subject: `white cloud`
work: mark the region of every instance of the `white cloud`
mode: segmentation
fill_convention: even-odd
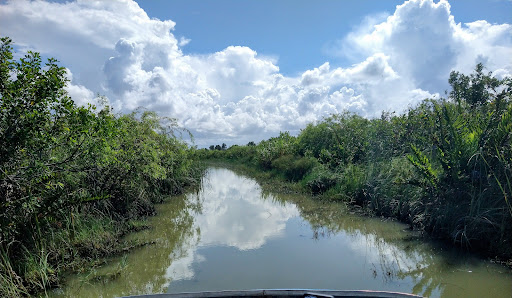
[[[442,92],[448,87],[447,80],[450,70],[456,70],[466,72],[472,71],[477,62],[485,62],[486,67],[490,70],[502,69],[510,74],[512,70],[512,36],[512,28],[510,24],[494,25],[482,20],[462,25],[456,22],[450,11],[450,4],[444,0],[435,3],[431,0],[410,0],[397,7],[396,12],[381,23],[366,22],[354,32],[345,37],[340,48],[347,51],[351,56],[355,51],[367,55],[383,54],[389,58],[389,66],[403,78],[409,78],[414,86],[432,92]]]
[[[69,84],[66,88],[67,91],[70,97],[74,100],[76,104],[80,106],[84,106],[88,103],[92,103],[95,97],[93,92],[85,87],[81,85],[77,85]]]
[[[144,106],[165,116],[175,117],[196,135],[196,140],[200,146],[221,143],[258,141],[286,130],[296,133],[309,122],[318,120],[332,113],[339,113],[346,109],[369,117],[378,115],[381,110],[401,111],[425,98],[447,90],[447,77],[451,70],[470,72],[477,62],[484,61],[488,69],[503,77],[512,74],[512,26],[508,24],[491,24],[485,21],[457,24],[450,11],[450,6],[447,1],[413,0],[400,4],[392,15],[376,15],[367,17],[361,25],[330,49],[348,57],[354,62],[353,66],[333,68],[329,62],[294,77],[280,75],[277,59],[270,56],[262,56],[252,49],[241,46],[231,46],[214,53],[202,55],[184,55],[180,49],[191,41],[185,37],[176,38],[172,33],[175,23],[170,20],[163,21],[149,17],[136,3],[130,0],[96,1],[81,0],[63,3],[19,0],[0,5],[0,35],[9,35],[22,50],[30,48],[58,59],[74,73],[68,91],[80,105],[93,100],[93,93],[105,94],[118,111],[128,112],[140,106]]]
[[[183,47],[190,43],[191,39],[188,39],[182,36],[183,37],[180,37],[178,45],[181,47]]]
[[[82,85],[76,85],[72,83],[70,83],[66,86],[66,90],[71,98],[74,100],[77,105],[85,106],[88,103],[92,103],[95,98],[95,96],[93,92],[84,86]],[[66,78],[70,81],[68,82],[73,82],[73,76],[72,71],[66,68]]]

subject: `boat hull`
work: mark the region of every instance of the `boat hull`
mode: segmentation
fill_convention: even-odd
[[[128,296],[131,298],[228,298],[243,297],[247,298],[256,297],[280,297],[303,298],[307,297],[314,298],[319,298],[356,297],[377,297],[388,298],[411,297],[422,297],[416,295],[396,292],[376,291],[368,291],[364,290],[352,291],[322,290],[316,290],[310,289],[306,290],[290,289],[269,289],[267,290],[252,290],[230,291],[209,291],[201,292],[179,293],[157,294],[134,296]]]

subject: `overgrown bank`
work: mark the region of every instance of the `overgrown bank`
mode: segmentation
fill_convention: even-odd
[[[245,146],[233,146],[228,149],[199,150],[195,153],[202,159],[221,159],[235,160],[281,176],[291,181],[296,181],[313,194],[321,194],[367,208],[380,215],[395,217],[434,237],[450,241],[459,246],[493,257],[512,259],[512,163],[512,79],[506,78],[501,80],[483,72],[483,65],[478,64],[474,73],[469,76],[452,71],[449,80],[452,89],[447,99],[430,99],[400,115],[385,113],[378,119],[368,119],[349,113],[334,115],[315,124],[310,124],[296,137],[284,133],[256,144],[251,142]]]
[[[38,53],[30,53],[19,61],[13,60],[11,42],[8,38],[2,38],[0,48],[0,297],[23,296],[46,290],[58,284],[63,270],[81,270],[84,265],[93,265],[105,257],[140,244],[123,242],[122,235],[144,227],[140,220],[155,213],[154,205],[170,195],[178,194],[188,185],[197,183],[203,172],[191,156],[191,149],[175,134],[178,130],[175,120],[158,117],[154,112],[141,111],[126,115],[114,115],[108,105],[99,110],[94,107],[77,107],[64,89],[67,83],[65,68],[58,66],[56,60],[50,59],[44,67]]]

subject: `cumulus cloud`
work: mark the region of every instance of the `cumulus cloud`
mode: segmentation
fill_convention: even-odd
[[[393,14],[369,17],[331,49],[349,57],[354,64],[344,67],[333,68],[329,62],[295,76],[281,75],[276,59],[260,55],[249,47],[231,46],[214,53],[199,55],[184,55],[180,49],[191,41],[183,36],[178,38],[173,35],[175,22],[151,18],[132,0],[54,2],[19,0],[0,5],[0,34],[12,37],[20,51],[30,48],[58,59],[74,73],[68,91],[80,104],[92,101],[94,92],[106,95],[116,110],[124,112],[143,106],[167,116],[178,118],[181,124],[194,132],[198,145],[205,146],[220,139],[228,143],[258,141],[286,130],[296,133],[308,123],[329,115],[347,110],[369,117],[376,116],[383,110],[402,111],[407,107],[447,89],[447,76],[452,69],[469,73],[477,62],[485,62],[487,68],[502,77],[512,74],[512,27],[508,24],[491,24],[483,20],[465,24],[456,23],[447,1],[411,0],[399,5]]]
[[[66,86],[66,90],[71,98],[72,98],[77,105],[85,106],[88,103],[92,103],[95,98],[95,96],[93,92],[84,86],[82,85],[76,85],[72,83],[70,83]],[[68,82],[73,82],[73,75],[71,71],[67,67],[66,69],[66,78],[70,81]]]
[[[366,55],[374,55],[380,53],[389,58],[389,66],[404,78],[409,78],[414,86],[432,92],[442,92],[448,87],[446,82],[450,71],[455,70],[470,72],[478,62],[485,62],[486,67],[491,70],[498,70],[512,74],[512,38],[512,26],[508,24],[495,25],[482,20],[464,24],[456,23],[455,19],[450,10],[450,4],[444,0],[435,3],[431,0],[411,0],[397,6],[395,13],[379,23],[365,22],[356,30],[345,37],[339,49],[345,51],[350,55],[356,52]]]
[[[183,47],[190,43],[191,39],[188,39],[182,36],[183,37],[180,37],[178,45],[181,47]]]

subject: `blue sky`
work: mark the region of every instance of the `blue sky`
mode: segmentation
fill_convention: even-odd
[[[183,50],[186,54],[200,53],[204,54],[219,51],[231,45],[249,46],[260,54],[278,57],[278,65],[282,74],[293,75],[318,66],[329,60],[332,66],[340,66],[345,67],[358,62],[330,53],[329,48],[368,17],[382,19],[392,14],[397,6],[404,2],[395,0],[370,0],[350,1],[328,0],[324,1],[284,0],[268,0],[250,1],[228,0],[207,1],[203,0],[141,0],[136,2],[151,16],[162,20],[169,19],[176,21],[175,34],[192,40]],[[502,0],[456,0],[450,2],[455,21],[465,23],[483,19],[493,23],[512,23],[512,1]]]
[[[117,113],[128,113],[139,107],[157,111],[160,115],[177,118],[178,123],[192,132],[199,147],[207,147],[212,144],[244,144],[278,135],[281,130],[296,134],[309,123],[346,111],[366,117],[378,117],[383,111],[401,113],[425,99],[442,97],[449,86],[447,82],[450,71],[471,72],[477,63],[482,62],[498,79],[512,75],[512,0],[418,0],[402,1],[380,0],[313,1],[287,0],[230,1],[184,0],[167,1],[163,0],[140,1],[128,0],[88,1],[0,0],[0,35],[10,37],[15,41],[18,58],[30,49],[39,52],[45,57],[56,57],[68,70],[68,92],[77,104],[97,103],[96,94],[104,95]]]

